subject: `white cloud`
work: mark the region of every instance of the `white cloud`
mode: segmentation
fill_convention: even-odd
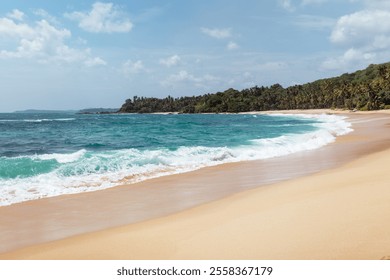
[[[330,36],[331,42],[344,48],[343,54],[333,58],[329,58],[323,63],[322,67],[326,69],[341,69],[346,70],[352,67],[358,67],[366,65],[370,63],[377,63],[387,61],[390,54],[390,11],[385,9],[371,9],[371,4],[367,9],[343,16],[339,18]],[[372,1],[381,6],[385,1]]]
[[[146,69],[142,61],[140,60],[138,60],[134,62],[131,60],[127,60],[122,66],[123,73],[127,76],[131,75],[132,74],[137,74],[141,72],[146,71]]]
[[[343,16],[338,20],[336,25],[331,34],[330,38],[333,43],[343,44],[352,45],[350,44],[366,45],[370,45],[379,37],[384,37],[382,36],[390,37],[390,11],[380,10],[364,10],[348,15]]]
[[[200,77],[194,76],[195,75],[189,73],[185,70],[182,70],[178,72],[180,73],[170,75],[167,79],[161,82],[162,85],[168,87],[174,87],[180,84],[185,83],[189,83],[193,84],[197,87],[207,87],[207,84],[211,82],[215,82],[219,80],[218,78],[208,74],[205,75]]]
[[[63,41],[71,36],[70,30],[64,29],[58,29],[52,26],[45,20],[38,21],[34,27],[23,23],[20,24],[6,18],[0,18],[0,34],[14,38],[19,41],[19,45],[15,51],[8,51],[2,50],[1,52],[3,56],[16,57],[25,57],[42,56],[45,54],[54,54],[58,48],[64,45]]]
[[[291,0],[279,0],[278,2],[281,7],[287,11],[291,12],[295,11],[295,9],[294,5],[293,5]]]
[[[59,25],[59,21],[53,16],[49,14],[46,10],[42,9],[35,9],[33,12],[35,15],[41,17],[43,19],[44,19],[53,24],[55,24]]]
[[[202,80],[199,78],[197,78],[191,74],[184,70],[181,70],[179,73],[170,75],[168,79],[166,81],[167,83],[165,84],[173,84],[178,82],[187,81],[199,82]]]
[[[85,61],[84,64],[88,67],[92,67],[102,65],[107,65],[107,62],[102,59],[99,57],[93,57],[95,58],[90,58]]]
[[[227,45],[227,49],[230,50],[234,50],[239,48],[239,45],[236,43],[232,41],[230,41]]]
[[[29,25],[22,23],[15,23],[12,19],[6,18],[0,18],[0,34],[4,36],[17,37],[30,37],[34,35],[35,33],[34,29],[29,26]]]
[[[360,68],[366,66],[371,63],[373,63],[378,60],[388,57],[389,53],[385,55],[383,54],[378,55],[378,54],[371,52],[365,52],[358,49],[350,48],[342,55],[335,58],[330,58],[322,63],[321,67],[326,70],[347,70],[351,68],[349,67]]]
[[[24,13],[17,9],[14,9],[11,13],[7,14],[7,17],[15,20],[22,21],[23,21],[24,17]]]
[[[223,39],[228,38],[232,36],[231,31],[231,29],[220,29],[216,28],[212,29],[208,28],[201,28],[201,31],[205,34],[211,37],[218,39]]]
[[[86,31],[96,33],[123,33],[128,32],[132,29],[133,25],[129,19],[120,12],[120,8],[116,6],[112,3],[107,3],[97,2],[92,5],[91,11],[87,12],[80,12],[66,13],[65,17],[79,22],[79,27]]]
[[[181,60],[180,56],[176,55],[174,55],[172,56],[164,59],[160,59],[159,63],[168,67],[176,66]]]
[[[57,28],[45,20],[38,21],[31,25],[24,23],[18,23],[9,18],[0,18],[0,35],[10,40],[18,46],[16,47],[10,47],[7,49],[0,49],[0,58],[4,59],[9,58],[25,58],[34,59],[39,62],[43,63],[47,63],[52,61],[72,63],[75,62],[86,62],[94,58],[90,55],[90,50],[82,50],[71,48],[64,42],[71,37],[71,32],[66,29]]]

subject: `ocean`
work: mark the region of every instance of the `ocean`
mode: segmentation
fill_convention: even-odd
[[[83,115],[71,113],[46,113],[42,114],[26,113],[1,113],[0,118],[0,207],[25,201],[60,195],[99,190],[123,184],[129,184],[152,178],[191,171],[204,167],[226,163],[253,160],[260,160],[318,148],[334,141],[337,136],[351,132],[351,126],[344,117],[332,115],[275,115],[229,114],[174,115],[142,114]]]

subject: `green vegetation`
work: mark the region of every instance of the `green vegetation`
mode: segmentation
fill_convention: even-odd
[[[76,113],[81,114],[94,114],[115,113],[119,110],[116,108],[117,109],[111,108],[88,108],[80,110]]]
[[[275,84],[269,87],[254,87],[240,91],[231,89],[213,94],[207,94],[200,96],[173,98],[169,96],[165,99],[136,97],[127,100],[118,111],[124,113],[180,112],[185,113],[216,113],[229,112],[233,113],[249,111],[300,109],[314,109],[329,108],[367,110],[390,109],[390,63],[375,65],[371,65],[365,69],[350,74],[346,73],[338,77],[318,80],[310,83],[283,88],[280,84]]]

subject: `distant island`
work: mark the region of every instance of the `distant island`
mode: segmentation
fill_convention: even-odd
[[[31,109],[14,111],[13,113],[26,114],[53,114],[57,113],[74,114],[105,114],[116,113],[120,110],[117,108],[85,108],[87,109],[75,110],[49,110]]]
[[[372,64],[365,69],[350,73],[346,73],[338,77],[323,79],[301,85],[296,85],[284,88],[279,84],[275,84],[269,87],[257,86],[239,91],[231,88],[223,92],[198,96],[174,98],[170,96],[162,99],[141,97],[135,96],[131,99],[127,99],[118,112],[123,113],[143,113],[166,112],[193,113],[221,113],[225,112],[234,113],[250,111],[303,109],[323,109],[327,108],[357,110],[369,110],[390,109],[390,63]]]
[[[14,111],[14,113],[24,114],[22,113],[29,114],[44,114],[61,113],[75,113],[78,111],[76,110],[48,110],[32,109],[28,109],[26,110],[22,110]]]
[[[78,111],[77,113],[80,114],[104,114],[117,113],[119,109],[117,108],[86,108],[88,109],[83,109]]]

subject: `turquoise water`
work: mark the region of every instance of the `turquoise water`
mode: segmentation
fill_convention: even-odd
[[[57,195],[102,189],[124,183],[131,183],[155,177],[194,170],[202,167],[231,162],[269,158],[320,147],[334,140],[334,136],[349,132],[349,124],[340,117],[330,116],[212,115],[144,115],[132,114],[110,115],[46,114],[14,114],[0,114],[0,205],[6,205],[27,200]]]

